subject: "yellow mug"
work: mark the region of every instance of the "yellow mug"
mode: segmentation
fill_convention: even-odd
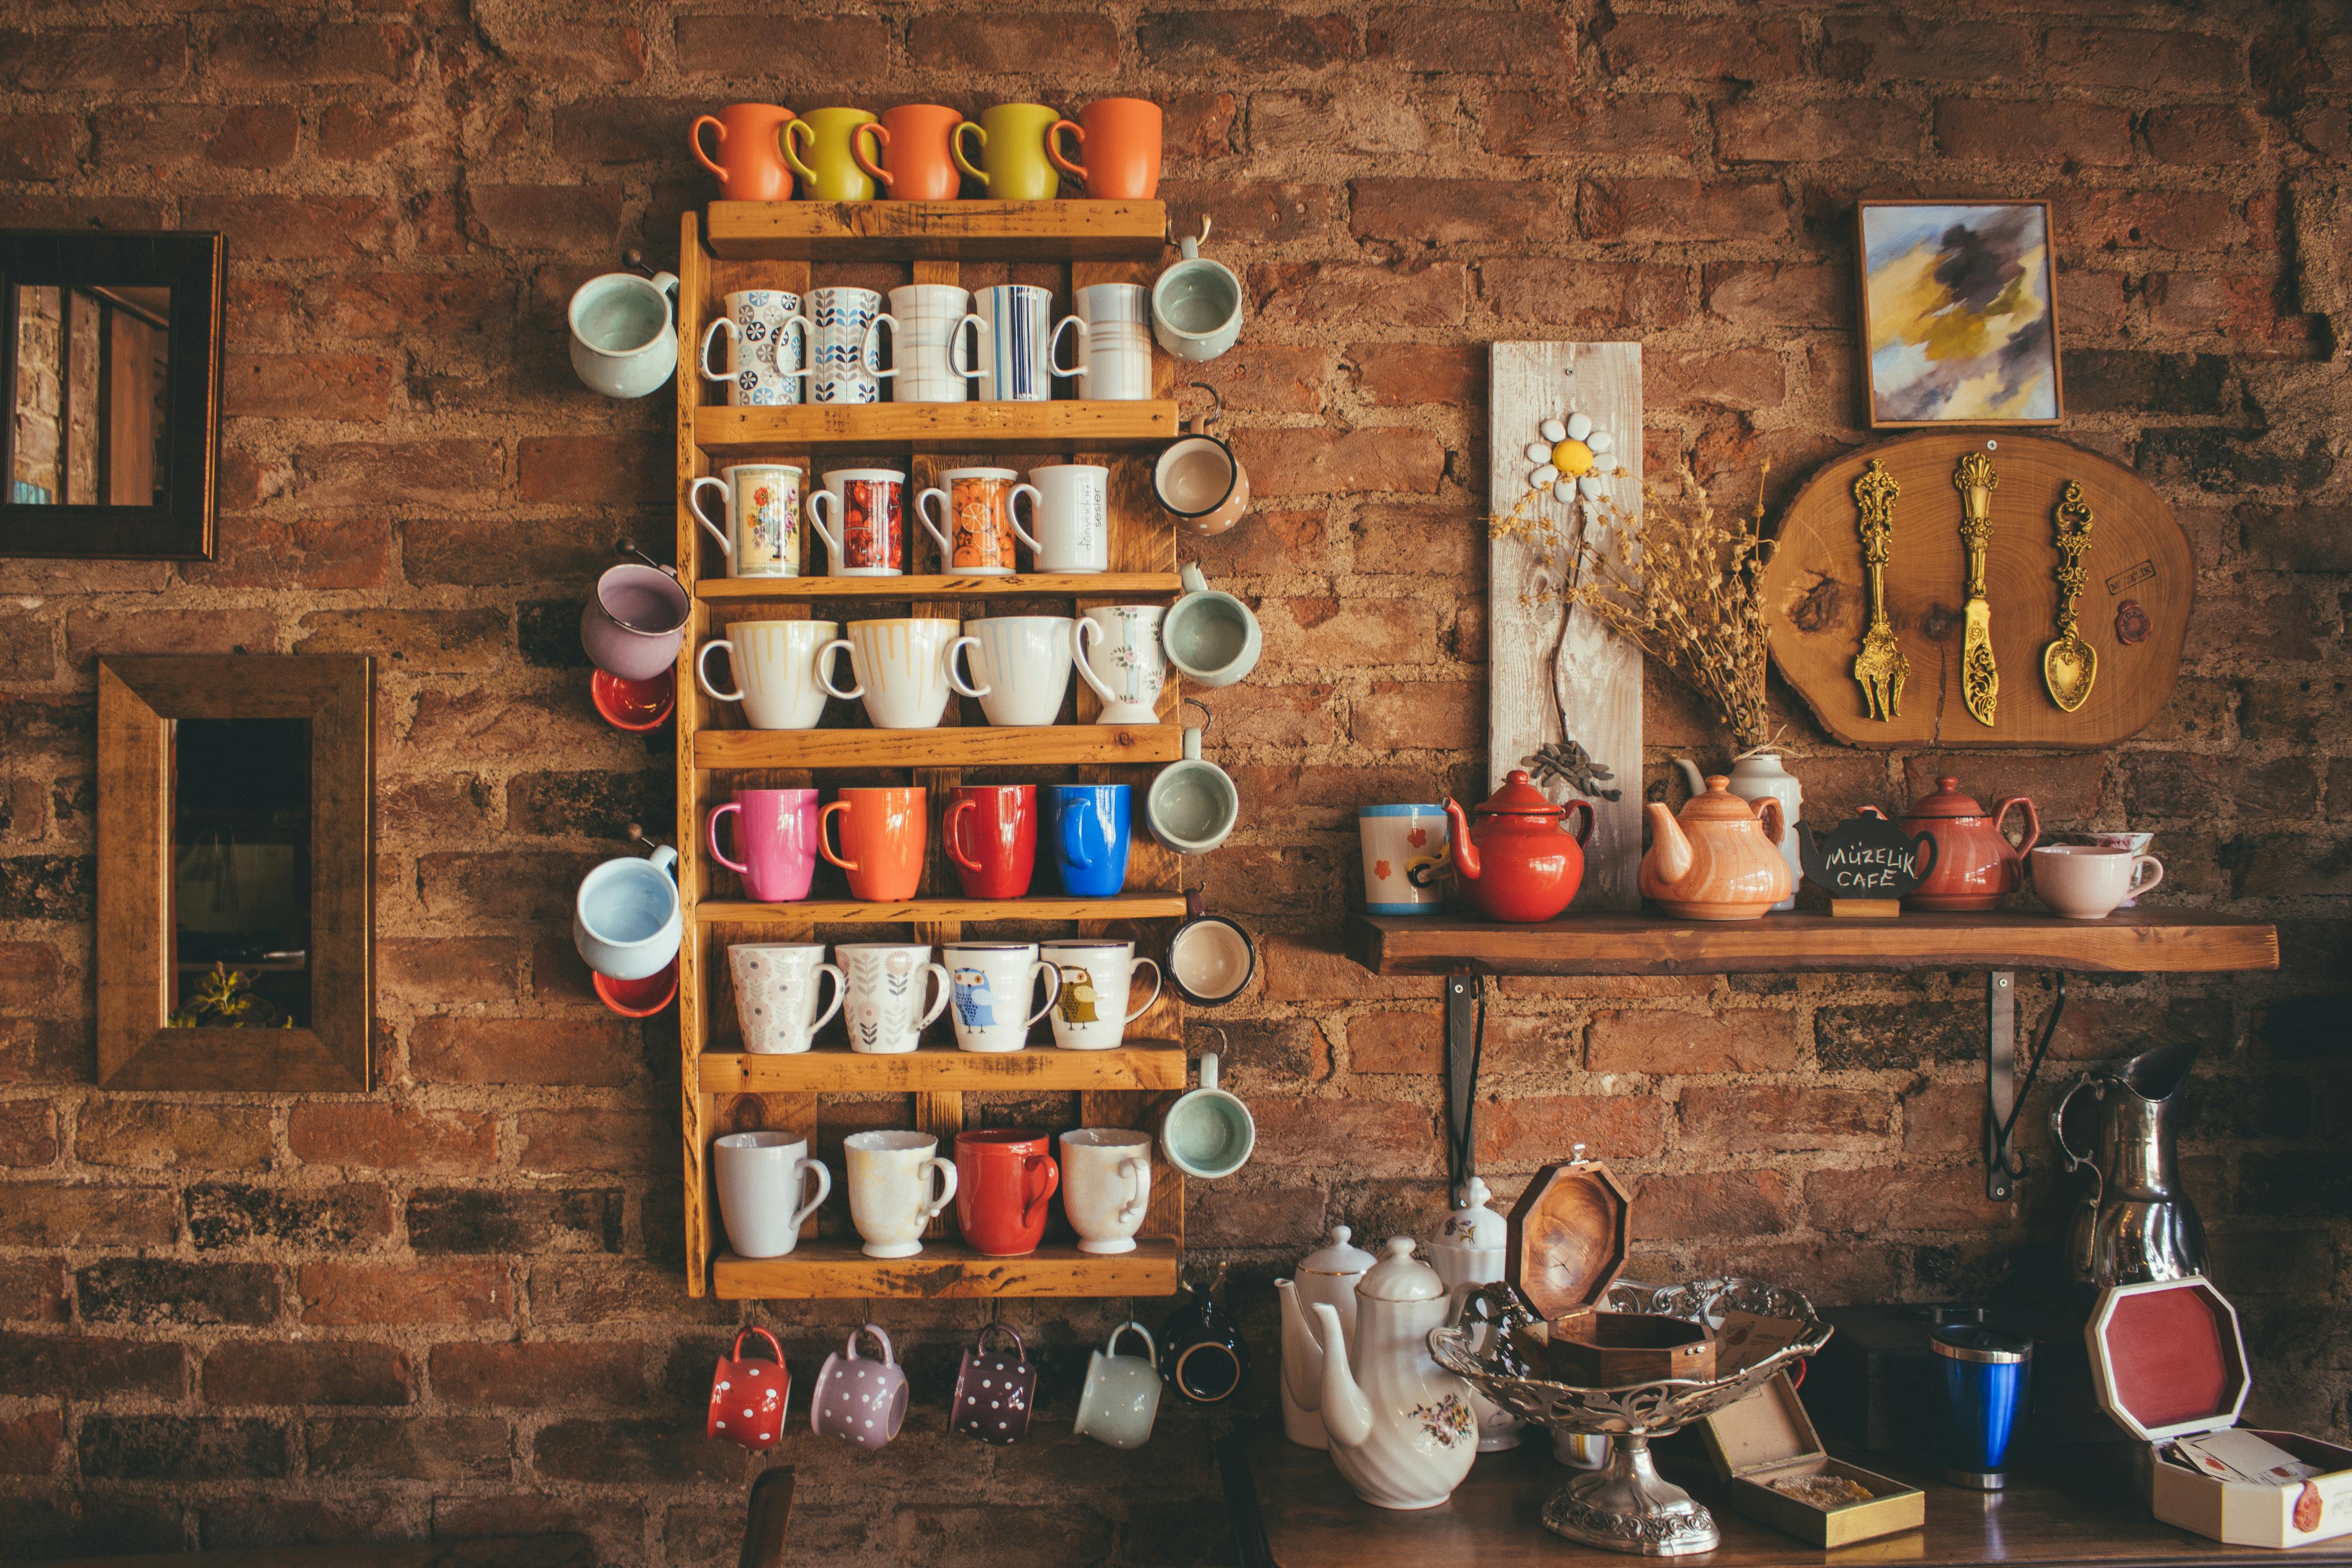
[[[849,108],[817,109],[786,123],[783,145],[786,159],[803,183],[803,193],[811,199],[833,202],[858,202],[874,200],[877,193],[874,181],[855,162],[851,145],[857,127],[876,122],[877,117],[869,111]],[[797,135],[790,128],[796,125],[802,128]]]
[[[988,199],[1005,201],[1045,201],[1056,197],[1060,178],[1047,156],[1047,134],[1062,116],[1041,104],[998,104],[984,110],[977,122],[967,120],[957,126],[951,147],[957,166],[984,184]],[[966,152],[966,134],[978,135],[982,143],[981,164],[976,167]]]

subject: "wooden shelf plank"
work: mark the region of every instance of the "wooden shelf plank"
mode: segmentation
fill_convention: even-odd
[[[818,925],[841,924],[894,924],[991,921],[1127,920],[1181,917],[1187,912],[1183,894],[1130,894],[1097,898],[1038,896],[1016,900],[919,899],[897,903],[876,903],[848,900],[806,900],[790,903],[707,900],[697,904],[698,917],[706,924]]]
[[[958,201],[929,203],[881,201],[856,203],[715,201],[707,207],[709,249],[721,258],[803,260],[1159,260],[1166,245],[1167,212],[1159,201],[1100,201],[1005,202]]]
[[[941,576],[751,578],[703,580],[696,584],[696,597],[710,602],[802,601],[830,599],[901,601],[927,599],[986,599],[1076,596],[1136,598],[1172,598],[1181,591],[1181,580],[1173,573],[1122,572],[1088,574],[1032,573],[1003,577],[945,577]]]
[[[1187,1058],[1181,1044],[1172,1041],[1140,1041],[1107,1051],[1071,1051],[1036,1042],[1017,1052],[971,1053],[948,1046],[929,1046],[912,1052],[887,1055],[862,1054],[835,1047],[789,1055],[709,1053],[699,1058],[700,1083],[705,1092],[750,1093],[778,1092],[920,1092],[948,1091],[1181,1091],[1186,1085]]]
[[[1351,915],[1344,941],[1358,963],[1381,974],[1440,974],[1462,968],[1516,975],[1690,974],[1770,971],[2042,968],[2080,972],[2179,973],[2276,969],[2279,960],[2276,928],[2272,925],[2190,910],[2149,908],[2118,912],[2101,921],[2075,921],[2032,912],[1962,915],[1906,912],[1895,921],[1865,921],[1793,912],[1738,922],[1696,922],[1645,914],[1580,914],[1538,925],[1495,924],[1460,918]]]
[[[695,444],[717,464],[803,453],[901,451],[924,453],[1097,452],[1172,442],[1177,433],[1176,404],[1171,401],[977,402],[956,404],[887,403],[863,405],[815,404],[743,408],[708,406],[694,411]]]
[[[830,728],[801,730],[704,729],[694,736],[692,756],[699,768],[944,768],[1168,762],[1181,755],[1181,729],[1174,724],[1150,725],[1063,725],[1034,727],[950,727],[913,730]]]
[[[1131,1253],[1100,1256],[1080,1252],[1073,1245],[1048,1245],[1027,1256],[1007,1259],[982,1258],[955,1239],[926,1241],[923,1252],[908,1259],[879,1260],[866,1257],[854,1241],[803,1240],[785,1258],[753,1260],[721,1252],[714,1265],[715,1292],[722,1300],[1039,1297],[1134,1297],[1174,1294],[1181,1252],[1173,1239],[1143,1237]]]

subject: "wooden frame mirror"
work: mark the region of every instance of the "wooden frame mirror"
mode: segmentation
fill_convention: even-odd
[[[364,656],[113,657],[99,661],[98,1081],[110,1088],[364,1092],[372,1086],[373,956],[372,661]]]
[[[213,555],[224,287],[222,236],[193,232],[0,231],[0,385],[8,394],[0,445],[0,556],[208,559]]]

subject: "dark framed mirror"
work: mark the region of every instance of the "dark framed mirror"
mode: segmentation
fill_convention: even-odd
[[[222,242],[217,234],[0,231],[0,386],[8,392],[8,416],[0,426],[0,556],[210,559],[213,550],[223,302]]]

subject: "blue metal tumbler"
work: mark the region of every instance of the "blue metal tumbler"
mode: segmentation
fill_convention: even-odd
[[[2033,1341],[2021,1334],[1973,1323],[1953,1323],[1934,1329],[1930,1344],[1939,1359],[1944,1392],[1941,1438],[1947,1480],[1957,1486],[1989,1491],[2004,1487],[2003,1465],[2017,1427],[2026,1412],[2030,1388]]]

